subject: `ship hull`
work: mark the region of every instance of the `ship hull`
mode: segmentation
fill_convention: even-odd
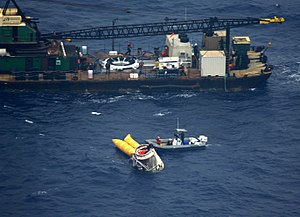
[[[44,89],[77,90],[81,90],[110,91],[116,91],[129,89],[146,90],[152,90],[167,89],[172,90],[182,89],[205,90],[214,90],[237,91],[245,90],[258,87],[264,85],[272,72],[253,76],[239,78],[233,77],[227,77],[225,80],[224,77],[208,77],[196,79],[188,79],[166,78],[152,79],[130,80],[91,80],[71,81],[67,80],[29,81],[0,81],[0,89],[30,89],[28,90]]]

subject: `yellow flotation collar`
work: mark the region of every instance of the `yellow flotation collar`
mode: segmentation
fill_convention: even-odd
[[[124,139],[125,142],[129,144],[129,145],[135,149],[141,145],[133,139],[129,133]]]
[[[126,142],[122,140],[118,139],[112,139],[112,141],[116,146],[119,149],[126,154],[131,157],[134,154],[135,150],[135,149]]]

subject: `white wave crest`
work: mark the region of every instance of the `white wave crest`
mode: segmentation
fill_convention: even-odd
[[[35,123],[34,122],[30,120],[27,120],[26,118],[25,122],[31,124]]]
[[[5,105],[2,107],[12,109],[13,107]]]
[[[91,112],[92,115],[97,115],[98,116],[102,114],[103,113],[97,112]]]
[[[164,111],[166,112],[159,112],[152,115],[155,117],[161,117],[172,113],[168,111]]]
[[[112,103],[117,102],[123,98],[125,97],[125,95],[121,95],[121,96],[112,97],[107,100],[107,103]]]

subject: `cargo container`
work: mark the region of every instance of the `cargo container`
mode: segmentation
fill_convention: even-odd
[[[202,77],[213,76],[225,76],[226,68],[226,57],[224,51],[214,50],[216,51],[200,51],[200,65],[199,63],[200,69],[199,67],[200,71]]]

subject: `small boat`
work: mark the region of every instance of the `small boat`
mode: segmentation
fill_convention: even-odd
[[[155,148],[160,149],[187,149],[202,148],[207,146],[208,138],[208,137],[204,135],[200,135],[197,137],[185,137],[185,134],[188,130],[179,128],[179,123],[177,120],[177,126],[176,131],[173,138],[161,139],[162,138],[158,137],[155,139],[147,139],[145,142],[154,146]]]

